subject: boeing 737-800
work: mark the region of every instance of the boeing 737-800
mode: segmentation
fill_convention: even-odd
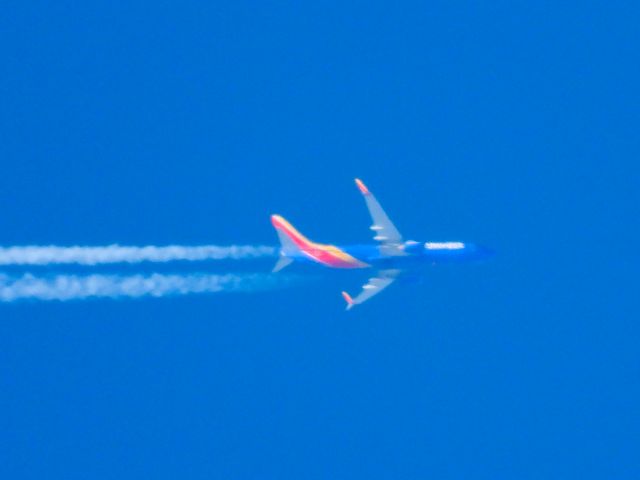
[[[295,229],[289,222],[279,215],[271,215],[271,221],[278,234],[281,244],[278,261],[272,271],[276,272],[293,262],[316,263],[326,267],[342,269],[375,269],[376,273],[367,282],[357,296],[352,297],[346,292],[341,292],[349,309],[368,300],[389,286],[402,275],[405,271],[441,262],[455,262],[481,259],[491,255],[491,250],[475,244],[457,241],[435,242],[423,243],[411,240],[405,241],[374,196],[361,180],[356,179],[355,183],[363,196],[373,221],[371,226],[376,244],[365,245],[337,246],[312,242]]]

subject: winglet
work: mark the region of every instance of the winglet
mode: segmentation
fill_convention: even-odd
[[[342,294],[343,297],[347,303],[347,307],[345,308],[348,310],[352,308],[355,304],[351,296],[345,291],[343,291]]]
[[[355,181],[356,184],[360,191],[363,195],[367,195],[371,193],[369,192],[368,188],[365,185],[360,179],[356,178]]]

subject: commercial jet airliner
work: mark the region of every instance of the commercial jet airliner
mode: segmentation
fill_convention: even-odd
[[[393,283],[407,271],[441,262],[454,262],[483,259],[491,255],[491,250],[475,244],[456,241],[422,243],[411,240],[405,241],[374,196],[361,180],[355,178],[355,183],[363,195],[373,222],[370,228],[373,232],[376,244],[345,246],[341,247],[312,242],[295,229],[289,222],[279,215],[271,215],[271,221],[278,234],[281,244],[278,261],[272,271],[277,272],[293,262],[316,263],[326,267],[342,269],[375,269],[376,273],[370,278],[356,298],[343,291],[342,295],[347,303],[347,310],[372,298]]]

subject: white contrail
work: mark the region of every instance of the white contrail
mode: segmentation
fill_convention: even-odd
[[[214,275],[210,274],[172,275],[158,274],[125,276],[121,275],[60,275],[39,277],[29,274],[17,277],[0,274],[0,302],[11,302],[21,300],[53,300],[64,301],[94,298],[117,298],[160,297],[202,293],[254,291],[271,289],[285,286],[293,281],[294,277],[283,275],[259,274],[234,274]]]
[[[150,246],[138,247],[114,245],[98,247],[76,246],[69,247],[51,246],[24,246],[0,247],[0,265],[39,265],[70,264],[91,265],[117,263],[163,262],[176,261],[194,261],[232,259],[247,259],[274,255],[276,249],[266,246],[215,246],[211,245],[199,246]]]

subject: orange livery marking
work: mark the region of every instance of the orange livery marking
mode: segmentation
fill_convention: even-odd
[[[330,267],[337,268],[362,268],[370,266],[358,260],[341,249],[335,246],[316,243],[311,241],[299,232],[288,222],[282,217],[278,215],[272,215],[271,219],[274,227],[289,237],[296,246],[306,255],[317,262]]]

